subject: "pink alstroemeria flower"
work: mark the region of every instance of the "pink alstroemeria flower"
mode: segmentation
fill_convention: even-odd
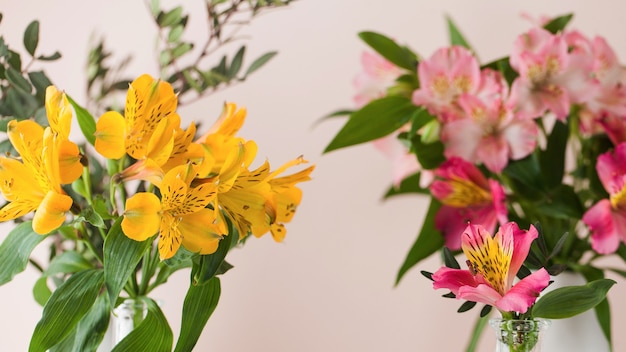
[[[567,43],[561,35],[554,35],[542,28],[534,28],[526,33],[519,36],[515,42],[510,58],[510,64],[520,75],[512,84],[509,102],[519,116],[525,118],[535,118],[541,116],[548,110],[552,111],[561,121],[569,114],[571,104],[583,101],[589,93],[590,68],[587,64],[590,60],[572,60],[569,55]]]
[[[445,157],[457,156],[474,163],[481,162],[492,172],[499,173],[506,167],[509,159],[515,160],[523,158],[530,154],[534,149],[537,141],[538,127],[532,120],[516,118],[510,108],[503,102],[502,98],[491,99],[486,101],[470,94],[464,94],[458,99],[459,104],[467,117],[445,123],[442,129],[441,139],[445,146]]]
[[[462,117],[462,111],[457,104],[457,100],[460,95],[466,93],[475,93],[480,86],[481,80],[480,66],[477,60],[471,52],[465,48],[458,46],[440,48],[427,60],[421,62],[418,66],[418,74],[421,87],[413,92],[412,100],[414,104],[426,107],[430,113],[436,116],[443,122],[452,120]]]
[[[398,187],[405,178],[414,174],[421,170],[420,186],[426,188],[432,179],[431,172],[427,170],[423,170],[417,159],[416,154],[410,153],[408,147],[401,143],[395,134],[392,134],[376,140],[372,142],[376,149],[382,153],[390,160],[391,164],[392,179],[394,187]]]
[[[353,85],[357,92],[353,98],[357,108],[361,108],[372,100],[385,96],[387,89],[394,84],[395,80],[399,77],[402,71],[396,66],[378,54],[372,52],[364,51],[361,56],[361,63],[363,70],[353,79]]]
[[[596,168],[599,177],[605,189],[609,194],[610,198],[601,200],[589,209],[583,216],[582,220],[590,229],[592,233],[591,238],[592,248],[597,252],[601,254],[609,254],[613,253],[618,249],[620,240],[626,243],[626,143],[621,143],[615,149],[613,153],[609,152],[603,154],[598,157]]]
[[[507,220],[507,210],[505,204],[505,196],[503,187],[496,181],[491,179],[487,180],[483,174],[472,164],[458,157],[454,157],[445,161],[435,172],[437,179],[431,184],[430,191],[433,196],[443,203],[435,217],[435,228],[443,233],[447,247],[453,250],[461,249],[461,235],[468,223],[480,223],[491,231],[495,231],[497,222],[504,224]]]
[[[468,225],[462,235],[462,249],[468,260],[469,270],[456,269],[445,267],[440,269],[432,275],[434,289],[448,289],[460,299],[487,304],[496,307],[500,312],[507,313],[515,312],[523,314],[533,305],[542,290],[549,285],[550,275],[543,267],[513,285],[516,275],[527,256],[532,242],[538,235],[537,230],[531,225],[529,230],[521,230],[516,223],[510,222],[501,226],[499,230],[494,237],[481,225]]]

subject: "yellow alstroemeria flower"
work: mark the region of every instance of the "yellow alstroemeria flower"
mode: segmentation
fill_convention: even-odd
[[[124,116],[114,111],[110,111],[103,114],[96,123],[95,142],[95,148],[100,154],[109,159],[118,159],[127,154],[137,160],[149,158],[156,160],[165,159],[162,164],[168,159],[173,147],[174,123],[168,120],[175,112],[177,105],[177,97],[170,83],[155,79],[145,74],[132,81],[127,93]]]
[[[201,254],[210,254],[216,251],[220,240],[224,234],[215,223],[214,212],[206,207],[216,196],[216,185],[212,183],[204,183],[192,188],[191,183],[197,173],[192,165],[182,165],[171,169],[164,177],[160,186],[161,200],[155,194],[143,192],[138,193],[128,199],[121,227],[126,236],[137,241],[144,241],[159,232],[159,252],[162,260],[170,258],[177,252],[181,244],[190,251]]]
[[[73,201],[61,188],[61,177],[62,167],[59,161],[59,157],[67,141],[55,134],[50,127],[45,129],[33,121],[27,120],[19,122],[13,120],[8,123],[8,138],[21,156],[22,161],[5,157],[0,157],[0,190],[5,198],[9,203],[0,210],[0,222],[15,219],[35,211],[32,225],[35,232],[41,234],[46,234],[62,225],[66,218],[65,213],[71,209]]]

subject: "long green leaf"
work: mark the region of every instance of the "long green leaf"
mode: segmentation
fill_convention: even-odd
[[[358,34],[361,39],[382,56],[392,63],[400,67],[416,73],[418,61],[415,54],[407,48],[399,45],[391,39],[379,33],[366,31]]]
[[[102,340],[108,328],[111,314],[109,302],[105,295],[100,295],[90,310],[81,320],[77,325],[72,352],[85,352],[96,351]]]
[[[194,285],[191,283],[184,301],[181,323],[181,331],[176,345],[175,352],[185,352],[192,351],[204,328],[206,323],[217,306],[221,292],[221,287],[219,277],[213,277],[206,285]]]
[[[408,254],[398,273],[396,281],[396,285],[398,284],[406,272],[421,261],[443,247],[444,243],[443,237],[439,231],[435,230],[434,223],[435,216],[441,206],[439,202],[434,199],[432,199],[425,219],[421,230],[416,241],[413,245]]]
[[[45,237],[34,232],[30,221],[19,224],[13,229],[5,239],[0,246],[0,279],[0,286],[12,280],[15,275],[25,270],[30,256],[33,250]]]
[[[173,343],[173,334],[167,320],[158,306],[152,299],[145,299],[148,306],[148,311],[144,320],[121,341],[117,344],[111,352],[145,351],[156,352],[171,352]]]
[[[557,120],[547,140],[547,145],[545,150],[539,152],[539,160],[541,169],[542,177],[548,189],[561,185],[564,174],[565,166],[565,154],[569,132],[569,126]]]
[[[588,283],[587,285],[562,287],[552,291],[539,298],[533,307],[532,313],[534,317],[553,319],[559,319],[571,317],[584,312],[594,307],[604,300],[608,291],[616,282],[610,279],[600,279]]]
[[[121,216],[113,225],[109,231],[105,240],[104,247],[104,272],[106,285],[111,304],[114,305],[122,289],[127,282],[143,255],[151,246],[152,239],[141,242],[130,239],[122,232],[121,225]]]
[[[88,261],[79,253],[75,251],[66,251],[61,254],[53,258],[48,267],[45,271],[44,274],[49,276],[61,273],[67,274],[89,269],[94,266]]]
[[[258,58],[254,61],[252,63],[247,69],[246,74],[245,72],[244,78],[251,74],[263,66],[276,55],[277,55],[277,52],[273,51],[274,52],[269,52],[264,54]]]
[[[334,150],[367,142],[383,137],[397,130],[408,122],[411,118],[413,114],[418,108],[407,98],[399,96],[388,96],[383,98],[372,101],[361,109],[355,112],[326,148],[324,152],[326,153]]]
[[[452,45],[461,46],[466,48],[472,50],[471,46],[468,43],[456,25],[450,17],[446,16],[448,27],[450,44]]]
[[[229,229],[229,235],[222,239],[219,244],[217,249],[214,253],[207,255],[194,256],[192,259],[193,263],[191,275],[192,275],[192,285],[203,285],[209,282],[218,272],[224,261],[224,260],[234,241],[236,242],[238,238],[238,234],[234,229],[231,223],[228,223]]]
[[[45,351],[60,342],[73,331],[75,327],[82,318],[92,307],[103,285],[104,279],[103,273],[101,269],[91,269],[76,273],[55,290],[43,310],[42,317],[36,326],[29,347],[29,352]]]
[[[231,78],[235,78],[236,76],[239,72],[241,68],[245,53],[245,46],[242,46],[236,53],[232,60],[229,68],[228,69],[228,77]]]
[[[95,141],[96,123],[94,117],[85,109],[77,103],[68,95],[68,99],[71,104],[75,110],[78,123],[81,130],[85,138],[91,145],[95,145]]]

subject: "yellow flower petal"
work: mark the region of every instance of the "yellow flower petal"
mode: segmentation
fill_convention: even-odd
[[[203,254],[210,254],[215,252],[224,233],[220,231],[221,227],[214,224],[213,210],[204,209],[195,213],[182,216],[182,221],[177,225],[183,238],[182,245],[188,250],[195,253]]]
[[[177,252],[180,247],[182,240],[182,236],[178,226],[180,222],[179,218],[175,218],[166,213],[163,216],[161,220],[158,248],[161,260],[169,259]]]
[[[144,241],[156,233],[159,229],[161,218],[160,212],[161,208],[160,202],[155,194],[144,192],[140,192],[127,199],[126,204],[126,209],[124,213],[124,218],[121,224],[124,234],[131,239],[139,241]]]
[[[126,124],[124,118],[118,112],[110,111],[103,114],[98,120],[96,124],[96,131],[93,135],[96,137],[95,144],[96,151],[106,158],[111,159],[118,159],[124,156],[126,152],[125,145],[125,134]]]
[[[30,168],[17,160],[8,158],[0,158],[0,190],[6,200],[11,202],[19,200],[32,202],[38,204],[43,199],[47,192],[41,188],[35,175]],[[36,205],[32,210],[38,206]]]
[[[68,140],[63,140],[58,142],[59,144],[59,150],[58,152],[59,162],[60,184],[69,184],[73,182],[81,176],[83,171],[83,166],[81,163],[81,155],[78,146],[74,143]]]
[[[66,213],[71,207],[73,202],[71,198],[64,194],[57,193],[53,191],[49,191],[37,209],[33,218],[32,226],[34,231],[39,234],[46,234],[60,227],[64,222],[66,218]]]
[[[46,112],[50,126],[55,133],[60,135],[64,139],[68,139],[70,134],[71,125],[71,121],[73,114],[68,100],[65,94],[61,92],[54,86],[50,86],[46,88],[45,103]]]

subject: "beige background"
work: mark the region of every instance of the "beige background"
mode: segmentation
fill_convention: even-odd
[[[394,277],[423,220],[425,200],[412,195],[382,202],[381,196],[391,180],[387,161],[368,146],[355,147],[326,155],[320,153],[342,124],[336,120],[313,127],[314,122],[329,111],[352,106],[352,78],[359,70],[359,54],[365,47],[355,35],[362,30],[376,30],[402,41],[425,56],[447,43],[444,15],[448,14],[457,22],[485,62],[507,54],[515,37],[530,26],[518,16],[522,10],[536,16],[576,12],[573,25],[588,35],[604,35],[623,61],[626,57],[625,5],[617,1],[534,1],[302,0],[288,8],[264,15],[245,31],[252,38],[248,48],[253,57],[275,48],[281,54],[245,83],[183,109],[180,114],[187,120],[213,122],[225,99],[248,107],[249,117],[241,135],[258,142],[260,159],[266,157],[276,166],[301,154],[317,165],[313,181],[303,185],[304,200],[283,244],[275,244],[270,237],[250,240],[243,249],[234,250],[228,260],[236,267],[223,278],[222,298],[199,343],[197,351],[243,352],[254,351],[290,352],[345,351],[461,351],[476,313],[455,314],[459,302],[441,299],[418,270],[436,270],[440,264],[435,257],[409,273],[398,287],[394,287]],[[55,83],[80,101],[84,101],[86,43],[93,30],[106,35],[109,46],[121,56],[129,52],[136,55],[128,71],[133,77],[145,72],[156,74],[153,56],[154,30],[143,1],[70,1],[0,0],[0,10],[4,15],[0,32],[11,45],[20,47],[23,30],[34,17],[41,21],[41,48],[43,52],[62,51],[64,58],[46,68]],[[0,289],[0,351],[26,351],[32,330],[41,314],[30,293],[37,276],[31,268]],[[176,336],[179,328],[180,312],[189,274],[180,273],[154,295],[161,298]],[[622,281],[611,293],[616,351],[626,351],[626,304],[622,302],[626,290]],[[187,1],[193,10],[191,27],[200,32],[202,23],[196,16],[202,12],[199,1]],[[492,350],[490,331],[480,348],[486,351]]]

